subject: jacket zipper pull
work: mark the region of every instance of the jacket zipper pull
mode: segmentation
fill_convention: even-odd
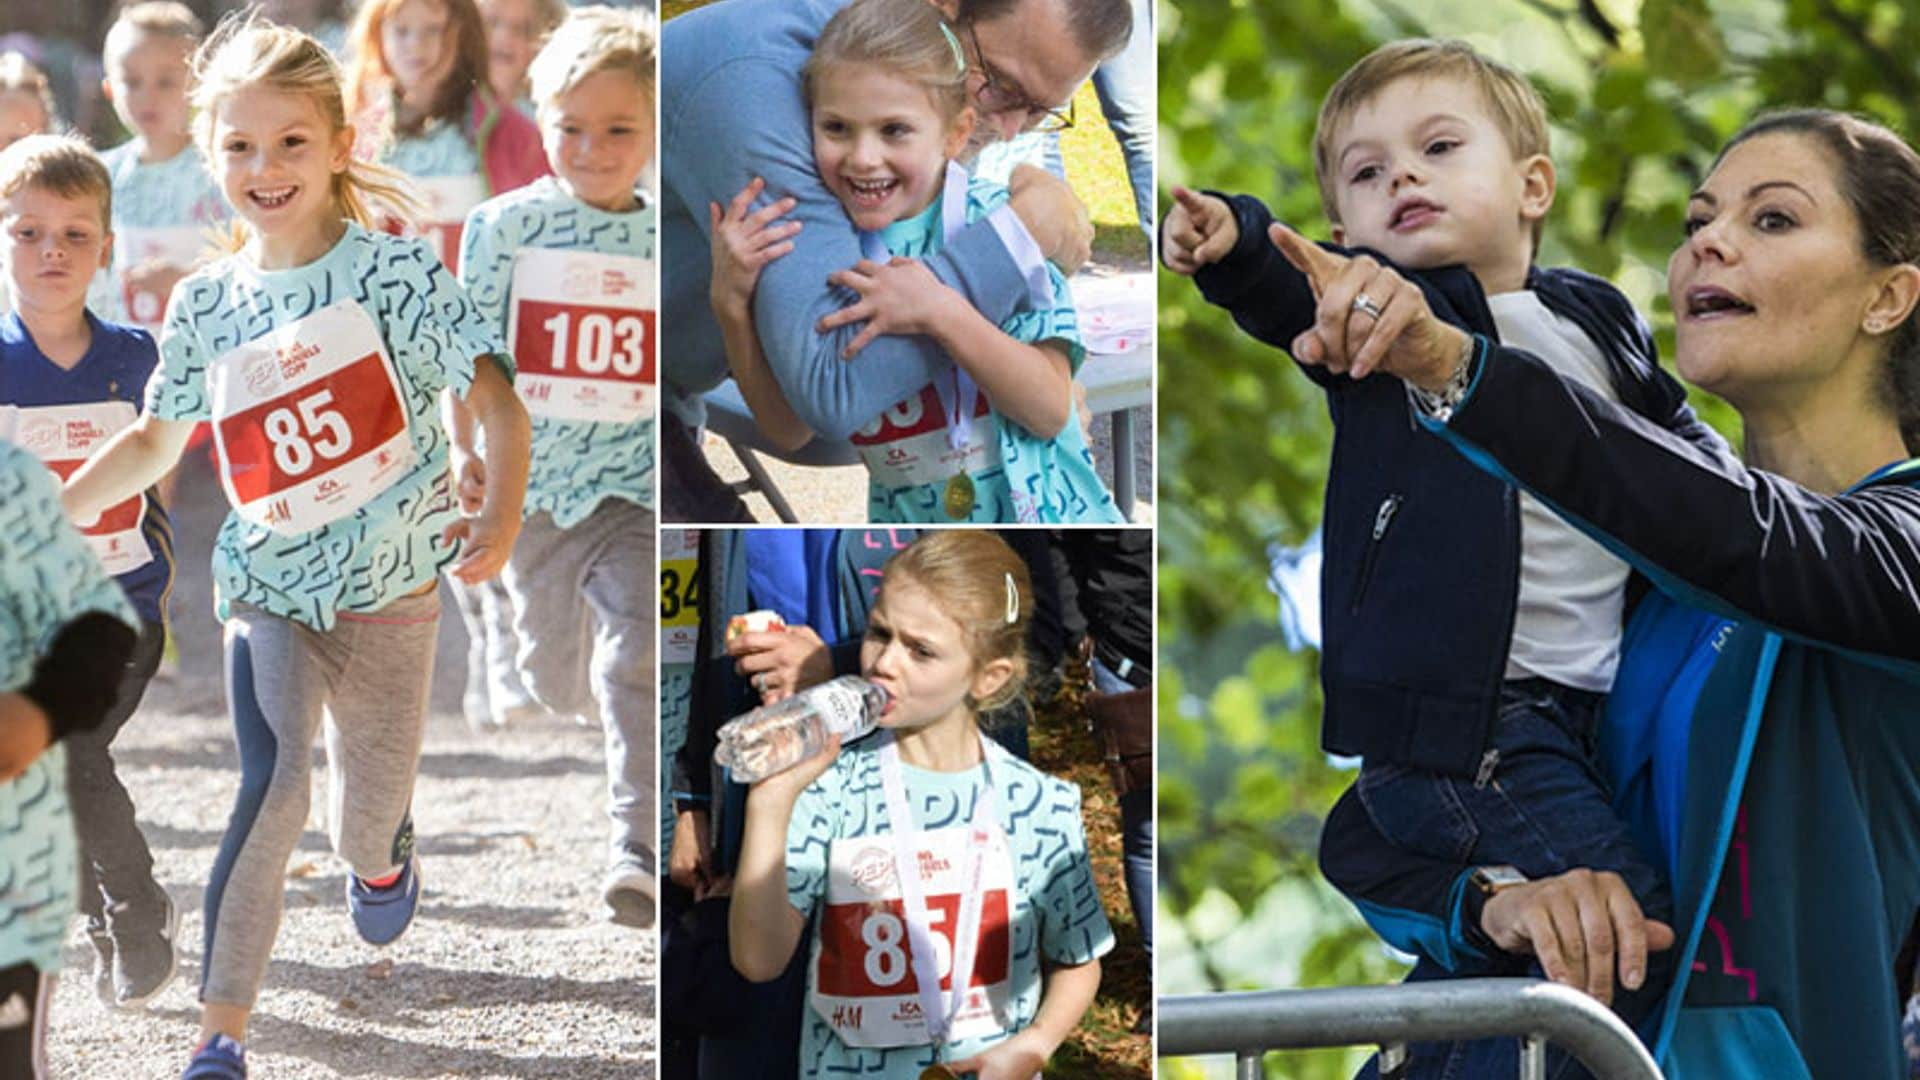
[[[1401,500],[1402,496],[1394,494],[1383,500],[1377,511],[1371,535],[1374,541],[1380,541],[1387,530]]]
[[[1490,748],[1483,754],[1474,783],[1475,789],[1484,789],[1492,779],[1498,765],[1500,757],[1500,751],[1496,748]]]

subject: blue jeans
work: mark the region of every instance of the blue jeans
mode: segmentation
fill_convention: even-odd
[[[1614,810],[1594,753],[1604,697],[1537,679],[1510,681],[1503,688],[1491,749],[1497,756],[1479,778],[1460,778],[1388,763],[1364,765],[1356,790],[1377,830],[1399,848],[1467,866],[1511,865],[1536,881],[1579,867],[1619,873],[1648,917],[1672,924],[1673,902],[1668,882],[1638,850]],[[1517,1039],[1455,1044],[1415,1044],[1406,1077],[1424,1080],[1497,1080],[1517,1074]],[[1615,994],[1613,1009],[1632,1026],[1645,1018],[1658,1003],[1670,979],[1668,954],[1651,954],[1641,991]],[[1549,1053],[1548,1076],[1581,1077],[1587,1074],[1563,1052]],[[1450,974],[1429,960],[1422,960],[1407,981],[1447,978]],[[1371,1063],[1361,1077],[1376,1076]]]

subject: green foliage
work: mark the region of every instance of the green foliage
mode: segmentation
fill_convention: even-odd
[[[1184,0],[1161,6],[1160,92],[1162,213],[1172,184],[1256,194],[1309,237],[1328,234],[1310,163],[1318,101],[1348,65],[1382,41],[1413,35],[1461,37],[1532,76],[1549,103],[1559,190],[1540,258],[1609,276],[1653,322],[1663,355],[1672,356],[1672,320],[1664,292],[1665,263],[1680,236],[1686,197],[1706,173],[1720,144],[1763,109],[1813,104],[1862,112],[1911,137],[1920,127],[1920,8],[1893,0],[1315,0]],[[1301,540],[1318,521],[1330,436],[1324,403],[1283,354],[1247,339],[1184,278],[1161,273],[1161,655],[1160,859],[1163,938],[1160,993],[1381,980],[1394,970],[1346,905],[1313,881],[1318,821],[1352,775],[1330,767],[1318,749],[1319,695],[1313,657],[1285,654],[1273,624],[1274,601],[1265,584],[1267,545]],[[1316,928],[1282,957],[1249,962],[1240,930],[1257,925],[1282,938],[1299,925]],[[1286,1076],[1340,1075],[1346,1056],[1286,1058]],[[1696,409],[1737,440],[1737,419],[1722,402],[1696,394]]]

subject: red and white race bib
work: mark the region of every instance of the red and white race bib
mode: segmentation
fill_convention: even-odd
[[[207,369],[222,484],[241,518],[291,537],[348,515],[393,485],[412,465],[414,452],[407,430],[408,418],[398,379],[373,319],[358,303],[346,299],[221,355]]]
[[[126,227],[115,231],[114,284],[120,292],[130,322],[151,332],[157,332],[161,325],[169,297],[164,294],[135,289],[128,281],[129,271],[146,263],[156,261],[173,265],[184,271],[192,268],[207,247],[206,230],[196,227]]]
[[[510,295],[509,340],[517,368],[516,386],[530,413],[561,420],[624,423],[653,418],[656,408],[656,367],[657,285],[652,261],[631,256],[526,247],[515,254]]]
[[[112,436],[137,421],[137,409],[129,402],[112,401],[53,406],[37,406],[3,410],[12,420],[0,423],[0,437],[13,442],[36,456],[64,481]],[[111,576],[123,574],[152,562],[152,553],[142,529],[147,511],[146,495],[138,494],[111,507],[80,528],[89,546]]]
[[[458,273],[458,259],[464,224],[468,213],[487,199],[488,193],[484,179],[478,175],[414,178],[413,183],[426,203],[420,219],[422,235],[431,243],[450,272]]]
[[[869,470],[874,482],[884,488],[899,489],[945,482],[960,472],[977,473],[999,464],[999,446],[990,420],[991,410],[985,394],[976,395],[970,432],[963,446],[956,448],[950,432],[950,407],[942,399],[935,384],[929,383],[914,396],[901,400],[849,438]]]
[[[865,1047],[925,1046],[929,1041],[890,835],[832,841],[810,989],[811,1007],[847,1045]],[[1011,932],[1012,866],[1004,836],[994,828],[979,833],[986,844],[976,955],[964,1002],[948,1028],[947,1042],[992,1035],[1011,1027]],[[967,849],[973,825],[915,833],[913,839],[930,919],[942,995],[950,994],[957,924],[966,890]]]

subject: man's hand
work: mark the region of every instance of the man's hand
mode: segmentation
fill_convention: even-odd
[[[731,881],[713,872],[710,818],[705,810],[692,809],[678,812],[669,859],[669,879],[693,892],[695,900],[724,894]]]
[[[1009,177],[1009,204],[1048,261],[1069,277],[1090,260],[1094,230],[1088,210],[1064,180],[1030,164],[1014,167]]]
[[[1162,230],[1162,258],[1167,267],[1177,273],[1190,277],[1202,267],[1219,261],[1231,252],[1239,239],[1238,224],[1230,206],[1224,200],[1176,185],[1171,190],[1176,202],[1165,219]]]
[[[1644,980],[1647,952],[1671,949],[1676,938],[1668,924],[1645,918],[1638,903],[1618,873],[1577,869],[1559,875],[1507,888],[1487,900],[1482,910],[1481,928],[1497,947],[1509,952],[1536,956],[1548,979],[1588,993],[1604,1004],[1611,1002],[1617,967],[1620,985],[1630,990],[1638,989]]]
[[[52,743],[51,723],[45,712],[29,698],[17,692],[0,693],[0,782],[11,781],[23,773]]]
[[[923,262],[896,256],[883,265],[864,258],[853,267],[829,275],[828,282],[854,290],[861,298],[854,304],[821,318],[817,327],[821,334],[848,323],[864,321],[865,325],[843,350],[842,359],[850,359],[881,334],[932,335],[943,313],[965,304],[955,291],[938,280]]]
[[[814,630],[802,624],[778,630],[749,632],[726,642],[726,651],[736,659],[736,669],[759,693],[763,704],[771,704],[833,678],[832,658],[828,647]]]

